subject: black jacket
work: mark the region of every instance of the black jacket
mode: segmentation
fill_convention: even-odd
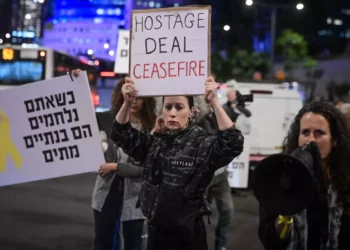
[[[114,121],[114,128],[111,135],[112,139],[124,152],[138,161],[145,167],[144,174],[144,180],[152,178],[151,170],[153,165],[160,165],[162,170],[162,185],[175,189],[183,189],[190,196],[202,194],[212,178],[214,172],[218,169],[227,165],[243,151],[243,145],[244,139],[240,131],[234,127],[225,131],[220,131],[219,136],[213,136],[209,135],[201,128],[197,126],[191,126],[175,134],[165,133],[156,133],[152,135],[140,132],[132,127],[130,123],[124,124],[119,124]]]
[[[204,214],[207,214],[205,210],[204,192],[211,181],[216,170],[227,165],[242,152],[244,139],[240,131],[233,127],[224,131],[220,131],[218,136],[208,135],[205,130],[196,125],[192,125],[182,131],[172,134],[168,131],[164,133],[156,133],[152,135],[133,129],[130,123],[118,124],[115,120],[111,138],[124,152],[144,166],[143,183],[139,198],[139,202],[142,212],[149,220],[150,225],[170,233],[175,232],[181,234],[178,238],[191,242],[197,220]]]

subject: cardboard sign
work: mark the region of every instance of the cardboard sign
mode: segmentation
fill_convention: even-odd
[[[63,76],[49,80],[32,83],[0,91],[0,186],[22,183],[95,171],[105,161],[101,146],[101,141],[91,98],[89,85],[86,73],[82,72],[78,78],[71,80],[70,76]]]
[[[184,7],[144,10],[133,10],[132,15],[131,49],[130,52],[130,75],[134,80],[140,96],[192,95],[200,95],[204,94],[204,83],[210,72],[210,51],[211,7]]]
[[[116,57],[115,62],[114,72],[118,74],[128,74],[129,72],[129,51],[130,43],[129,45],[130,35],[130,31],[128,30],[119,30],[118,41]]]

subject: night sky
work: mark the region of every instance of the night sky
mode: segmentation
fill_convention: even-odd
[[[284,29],[289,28],[304,35],[309,43],[309,50],[311,55],[315,55],[326,49],[339,53],[343,51],[349,39],[341,38],[338,33],[328,37],[320,37],[317,33],[321,30],[329,28],[326,21],[329,16],[337,15],[342,7],[346,7],[350,10],[350,0],[264,0],[265,3],[284,4],[289,3],[294,6],[301,1],[306,6],[302,12],[292,8],[277,11],[277,37]],[[220,46],[228,49],[235,48],[252,49],[252,35],[259,33],[256,28],[257,24],[261,30],[270,30],[270,10],[266,8],[255,6],[250,8],[245,5],[245,0],[198,0],[198,4],[211,4],[213,9],[212,32],[212,40]],[[11,0],[0,0],[0,20],[2,24],[0,27],[0,38],[2,38],[6,32],[10,32],[11,8]],[[345,31],[347,27],[350,30],[349,14],[342,27]],[[229,24],[231,28],[230,32],[225,32],[222,28],[224,24]],[[48,2],[54,0],[45,0]],[[259,0],[253,1],[258,2]]]

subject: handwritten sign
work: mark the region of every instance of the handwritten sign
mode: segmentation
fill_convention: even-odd
[[[129,45],[130,35],[130,31],[128,30],[121,30],[119,31],[118,40],[117,51],[114,70],[115,73],[124,74],[128,74],[129,72],[129,49],[130,43]]]
[[[131,52],[130,50],[130,75],[134,80],[140,96],[190,95],[199,95],[204,94],[204,84],[210,69],[210,46],[211,7],[184,7],[144,10],[133,10],[132,15]]]
[[[8,185],[52,178],[88,172],[95,171],[104,160],[95,113],[91,99],[89,85],[86,73],[82,74],[72,82],[70,76],[63,76],[49,80],[32,83],[0,91],[0,186]]]

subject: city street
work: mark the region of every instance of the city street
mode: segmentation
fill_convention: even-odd
[[[89,173],[80,175],[66,177],[42,181],[11,186],[0,188],[0,249],[3,250],[80,250],[93,250],[93,221],[91,205],[91,196],[95,179],[95,174]],[[257,203],[254,197],[249,193],[246,198],[234,198],[235,207],[234,222],[230,232],[228,249],[248,250],[263,250],[257,236],[257,225],[258,221],[257,210]],[[214,240],[214,232],[217,219],[216,213],[214,208],[214,216],[211,217],[212,224],[208,227],[208,242],[211,250],[214,250],[213,244]]]
[[[94,228],[91,205],[91,197],[95,180],[95,174],[90,173],[59,178],[5,187],[0,187],[0,250],[57,250],[61,249],[68,250],[93,250]],[[257,203],[254,197],[248,192],[247,198],[234,198],[235,211],[233,225],[230,232],[228,249],[241,249],[258,250],[263,249],[257,237]],[[110,98],[115,80],[107,79],[107,88],[99,88],[100,104],[101,110],[110,108]],[[217,218],[217,214],[214,207],[211,223],[208,227],[208,242],[210,250],[214,250],[214,235]]]
[[[115,171],[121,176],[136,176],[137,170],[122,170],[121,163],[150,166],[150,171],[143,176],[158,183],[163,190],[169,187],[170,193],[162,192],[164,199],[155,199],[146,192],[145,206],[170,213],[162,222],[172,225],[169,219],[177,215],[189,225],[191,220],[182,215],[193,213],[187,204],[194,204],[193,198],[176,195],[179,187],[191,195],[207,182],[206,173],[227,164],[229,186],[249,188],[232,193],[234,209],[226,250],[264,250],[258,235],[259,205],[251,189],[255,189],[260,201],[267,209],[283,215],[295,215],[302,209],[310,210],[322,195],[311,196],[319,183],[333,184],[332,196],[328,205],[331,217],[323,216],[314,221],[304,218],[300,223],[294,222],[293,235],[302,235],[304,242],[324,242],[324,228],[316,225],[329,225],[327,248],[350,250],[350,244],[348,216],[350,187],[342,185],[348,181],[347,165],[350,160],[350,129],[350,0],[295,1],[277,0],[247,0],[231,1],[205,0],[92,0],[68,1],[46,0],[0,0],[0,250],[94,250],[95,230],[92,196],[97,175]],[[213,216],[205,218],[209,250],[215,250],[215,234],[219,216],[213,199]],[[138,219],[127,200],[139,195],[136,183],[126,183],[123,218]],[[219,168],[213,192],[224,200],[230,200],[229,192],[223,195]],[[98,218],[96,231],[109,237],[103,218]],[[109,190],[111,179],[96,184],[101,190]],[[129,231],[136,235],[137,225],[130,223]],[[168,237],[163,241],[156,235],[158,245],[167,245]],[[225,211],[227,202],[217,204]],[[171,209],[165,209],[159,204],[172,205]],[[97,194],[97,204],[105,198]],[[273,193],[265,184],[274,187]],[[153,135],[141,134],[143,130]],[[144,242],[148,235],[141,235]]]

